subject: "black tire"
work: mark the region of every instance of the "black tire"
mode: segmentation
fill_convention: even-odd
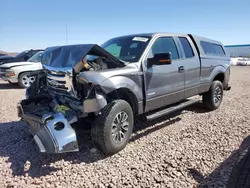
[[[131,107],[126,101],[122,100],[115,100],[111,102],[102,110],[102,111],[100,115],[98,116],[91,129],[91,136],[93,141],[101,150],[103,152],[106,154],[110,155],[118,152],[125,148],[125,147],[129,141],[133,130],[134,120],[133,112]],[[116,143],[113,139],[121,139],[121,134],[120,137],[114,137],[115,134],[119,134],[121,133],[119,132],[125,129],[122,129],[123,125],[119,125],[120,131],[116,130],[112,135],[112,131],[116,128],[114,128],[115,120],[118,116],[119,119],[119,114],[127,114],[127,119],[126,123],[128,124],[126,129],[128,129],[124,135],[125,135],[123,139],[120,143]]]
[[[203,103],[207,109],[208,108],[210,110],[216,110],[221,105],[223,98],[223,86],[221,82],[216,80],[215,82],[214,80],[211,86],[209,91],[203,94]],[[219,93],[220,91],[220,95]],[[216,98],[215,96],[216,94]]]
[[[30,86],[31,84],[29,86],[24,84],[23,82],[23,78],[28,76],[30,73],[31,72],[23,72],[25,73],[21,73],[18,78],[18,85],[22,88],[26,88]]]
[[[237,161],[233,168],[228,181],[227,188],[250,188],[250,149],[246,149],[240,156]]]

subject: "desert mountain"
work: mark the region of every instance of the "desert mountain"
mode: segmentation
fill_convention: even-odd
[[[2,54],[11,55],[9,56],[14,56],[18,53],[14,52],[7,52],[0,50],[0,55]]]

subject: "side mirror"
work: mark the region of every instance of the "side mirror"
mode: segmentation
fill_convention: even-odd
[[[154,65],[168,65],[172,63],[172,58],[171,53],[159,53],[155,54],[153,58],[148,58],[147,65],[148,67],[152,67]]]

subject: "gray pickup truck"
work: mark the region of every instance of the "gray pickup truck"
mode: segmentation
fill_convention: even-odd
[[[58,153],[79,151],[75,126],[86,126],[83,120],[91,120],[91,136],[94,143],[106,154],[113,154],[123,149],[130,140],[136,115],[145,114],[147,119],[151,120],[188,106],[198,101],[187,99],[196,95],[202,95],[204,105],[211,110],[217,109],[222,102],[224,90],[230,90],[229,80],[230,74],[230,59],[223,46],[220,42],[188,34],[154,33],[140,34],[117,37],[109,40],[100,46],[92,44],[74,45],[49,47],[45,51],[42,59],[43,70],[35,73],[36,81],[26,91],[26,98],[18,103],[18,115],[29,124],[30,129],[35,141],[41,152]]]

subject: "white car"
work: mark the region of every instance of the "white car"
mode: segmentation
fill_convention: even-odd
[[[44,51],[39,51],[31,57],[28,61],[24,62],[18,62],[4,63],[0,64],[0,76],[3,80],[7,81],[12,84],[13,83],[18,83],[20,87],[25,88],[29,87],[35,80],[35,77],[33,76],[29,76],[30,72],[42,69],[41,59],[43,52]]]

